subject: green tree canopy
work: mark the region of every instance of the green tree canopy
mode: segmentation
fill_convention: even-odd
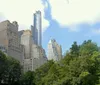
[[[29,71],[25,73],[24,73],[21,78],[21,85],[35,85],[35,73],[33,71]]]
[[[90,40],[86,41],[85,41],[81,44],[83,45],[77,45],[77,42],[74,42],[72,46],[63,59],[57,62],[52,63],[54,64],[47,63],[42,66],[43,67],[38,68],[38,72],[36,69],[37,74],[36,72],[36,77],[34,78],[38,79],[39,79],[39,83],[36,83],[36,85],[95,85],[100,84],[100,53],[97,44],[94,43]],[[38,78],[37,77],[38,74]],[[47,67],[48,66],[50,67]],[[47,69],[48,68],[50,69]]]

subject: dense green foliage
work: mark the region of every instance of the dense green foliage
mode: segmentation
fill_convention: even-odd
[[[35,85],[34,80],[34,76],[35,78],[34,72],[30,71],[29,71],[25,73],[21,76],[20,82],[21,80],[20,84],[23,85]]]
[[[30,71],[29,71],[25,73],[21,73],[21,67],[19,63],[19,62],[14,59],[10,57],[6,57],[1,51],[0,54],[0,82],[4,81],[5,82],[10,85],[29,85],[100,85],[100,47],[98,47],[96,43],[94,43],[90,40],[86,41],[85,41],[80,45],[78,45],[77,42],[74,42],[71,47],[70,49],[65,55],[63,59],[57,62],[55,62],[52,60],[49,61],[43,65],[39,68],[34,71],[36,72]]]
[[[61,61],[50,63],[50,66],[49,64],[48,66],[49,63],[45,64],[35,71],[36,75],[35,77],[35,81],[36,85],[98,85],[100,84],[99,80],[100,74],[100,56],[99,47],[94,43],[90,40],[86,41],[84,41],[82,45],[77,45],[77,41],[76,43],[75,41],[70,49]],[[50,62],[52,61],[47,61]]]
[[[9,85],[13,85],[18,83],[20,79],[21,73],[21,66],[19,62],[20,61],[18,61],[11,57],[7,56],[3,53],[0,51],[0,84],[1,85],[1,83],[8,84]]]

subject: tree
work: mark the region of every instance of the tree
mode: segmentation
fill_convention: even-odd
[[[25,73],[24,73],[21,78],[21,85],[35,85],[35,81],[34,81],[35,79],[35,75],[33,71],[29,71]]]
[[[15,59],[11,57],[7,56],[2,52],[0,50],[0,85],[2,83],[10,85],[15,85],[16,81],[18,83],[20,79],[21,73],[21,68],[22,68],[19,62],[20,61],[18,61]]]
[[[56,63],[52,65],[49,70],[47,75],[42,79],[42,84],[40,85],[52,85],[57,84],[58,81],[60,77],[59,73],[58,69],[59,70],[58,64]]]
[[[36,69],[35,74],[35,81],[36,85],[41,85],[43,77],[45,77],[48,73],[49,70],[54,63],[54,61],[53,60],[49,60],[48,62],[41,66],[39,67],[41,68]]]
[[[96,43],[94,43],[90,40],[86,41],[84,41],[84,42],[80,47],[80,55],[83,56],[91,56],[92,55],[94,51],[99,51],[99,48]]]
[[[79,45],[78,47],[77,42],[74,42],[72,45],[71,49],[70,47],[70,52],[72,56],[74,56],[78,57],[79,55]]]
[[[7,67],[7,60],[6,55],[2,52],[0,50],[0,85],[1,83],[4,78],[3,77],[5,74]]]
[[[34,78],[38,79],[39,81],[40,82],[35,84],[38,85],[94,85],[98,84],[99,85],[100,83],[100,53],[98,49],[98,46],[90,40],[86,41],[84,41],[82,45],[78,46],[76,42],[75,41],[70,50],[61,61],[55,62],[54,63],[50,65],[49,63],[47,66],[47,63],[43,66],[37,69],[39,70],[37,71],[36,76],[39,76]]]
[[[17,82],[19,82],[21,74],[21,68],[22,68],[20,64],[20,62],[13,58],[8,56],[7,59],[7,69],[5,73],[4,80],[3,81],[7,83],[9,84],[7,85],[12,85]]]

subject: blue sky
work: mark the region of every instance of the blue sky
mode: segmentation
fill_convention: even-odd
[[[40,10],[42,13],[42,19],[43,37],[43,43],[42,41],[43,47],[46,51],[47,53],[47,45],[52,36],[62,47],[63,53],[65,53],[71,46],[74,41],[77,41],[79,45],[80,44],[85,40],[91,39],[92,40],[98,44],[100,47],[100,38],[99,40],[100,34],[100,0],[62,0],[8,0],[0,0],[0,21],[3,21],[7,19],[11,21],[17,21],[19,24],[19,30],[23,30],[30,29],[30,25],[34,24],[33,23],[33,14],[36,10]]]
[[[46,18],[49,22],[49,26],[45,31],[43,34],[43,46],[47,51],[47,45],[49,40],[52,38],[56,39],[56,41],[62,46],[62,50],[64,54],[71,46],[74,41],[77,41],[78,44],[80,44],[85,40],[91,39],[92,41],[98,43],[96,44],[100,45],[100,38],[99,40],[100,34],[100,21],[97,21],[92,24],[87,23],[89,22],[85,23],[87,22],[83,23],[85,22],[78,23],[74,28],[74,26],[71,28],[76,30],[69,30],[71,29],[67,26],[60,26],[60,25],[56,20],[52,19],[51,11],[51,7],[49,2],[47,0],[43,0],[45,4],[46,2],[48,5],[48,7],[44,10],[45,12],[45,20]],[[65,18],[66,20],[66,17]]]

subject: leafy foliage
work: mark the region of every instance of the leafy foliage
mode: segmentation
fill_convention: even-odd
[[[38,69],[36,69],[35,74],[35,79],[36,85],[41,85],[42,81],[43,80],[41,79],[47,75],[49,70],[54,63],[54,62],[55,61],[51,60],[49,61],[43,65]]]
[[[30,71],[29,71],[25,73],[24,73],[21,78],[21,85],[35,85],[34,80],[34,72]]]
[[[99,47],[94,43],[90,40],[86,41],[84,41],[82,45],[77,45],[77,42],[74,42],[72,46],[65,56],[61,61],[57,62],[55,62],[51,65],[49,65],[46,64],[42,66],[42,69],[41,68],[41,66],[38,70],[42,70],[39,74],[43,75],[42,77],[41,75],[39,81],[37,79],[37,77],[36,77],[36,85],[95,85],[100,84],[99,80],[100,78],[100,56]],[[46,72],[43,71],[48,66],[48,70],[44,71]],[[41,82],[41,83],[38,84],[37,82]],[[36,69],[36,74],[37,72],[38,74],[38,72]],[[36,75],[36,76],[38,75],[37,74]],[[39,75],[38,76],[39,78]]]
[[[1,83],[6,71],[7,67],[7,60],[6,55],[2,52],[0,50],[0,83]]]
[[[0,52],[0,82],[4,81],[5,82],[10,85],[15,85],[16,81],[17,83],[16,85],[20,84],[21,85],[100,85],[100,47],[98,47],[96,43],[95,43],[90,40],[87,41],[85,41],[80,45],[78,45],[77,42],[74,42],[72,45],[72,46],[69,51],[65,54],[64,58],[57,62],[55,62],[52,60],[50,60],[46,63],[37,69],[36,68],[35,72],[31,71],[29,71],[25,73],[22,74],[21,72],[21,68],[20,63],[16,60],[3,54],[4,53]]]
[[[0,84],[3,83],[5,83],[9,85],[14,85],[14,84],[19,82],[21,74],[21,66],[19,62],[20,61],[18,61],[11,57],[7,56],[3,53],[0,51]]]

